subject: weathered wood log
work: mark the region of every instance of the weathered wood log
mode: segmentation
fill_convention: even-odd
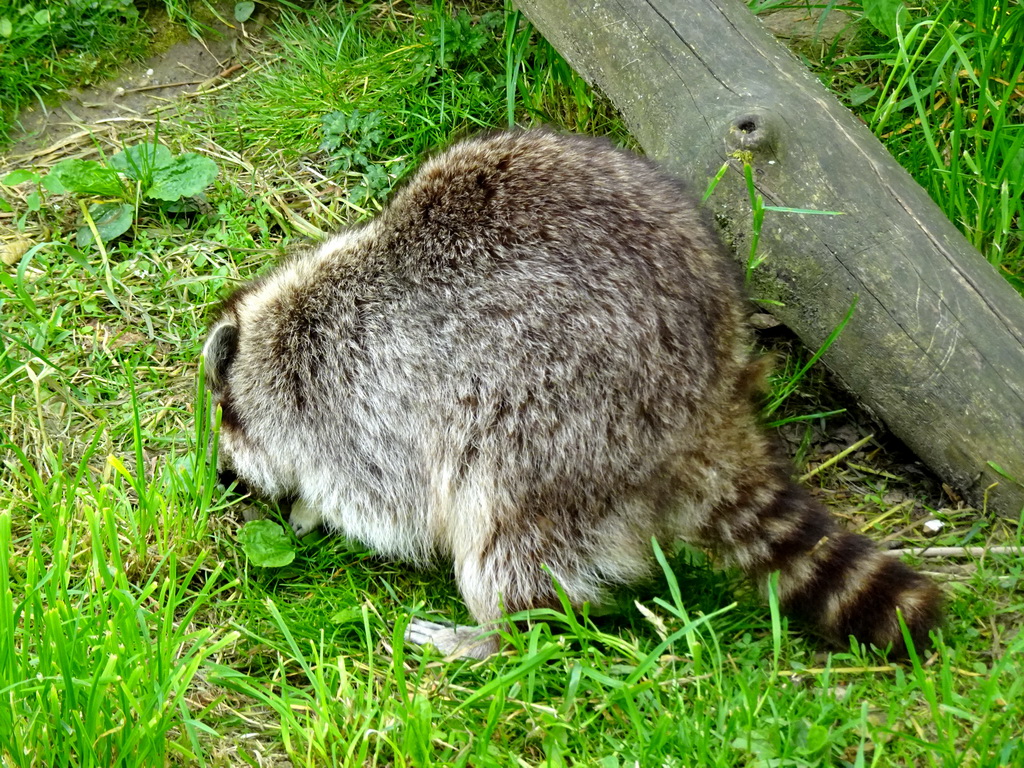
[[[736,150],[748,150],[756,169],[756,186],[768,205],[844,212],[841,217],[767,212],[759,252],[768,258],[754,275],[753,295],[783,303],[770,309],[812,348],[819,347],[857,299],[854,316],[823,360],[848,388],[943,479],[975,503],[1016,518],[1024,506],[1024,344],[1024,302],[965,239],[865,127],[762,27],[761,22],[738,0],[516,0],[532,23],[588,81],[600,88],[619,109],[645,152],[692,182],[698,192],[727,160],[733,164],[710,202],[739,254],[747,252],[751,208]]]

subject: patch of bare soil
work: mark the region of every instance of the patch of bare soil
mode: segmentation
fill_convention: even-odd
[[[830,4],[827,8],[819,6],[810,6],[798,8],[783,8],[757,16],[773,34],[793,49],[805,44],[822,44],[827,45],[845,38],[852,37],[855,32],[855,26],[841,7]]]
[[[120,75],[97,86],[70,90],[64,100],[55,106],[39,106],[24,110],[19,116],[21,128],[10,151],[0,158],[0,165],[9,169],[54,159],[79,143],[101,137],[113,138],[124,128],[135,129],[140,125],[155,126],[158,119],[171,119],[181,98],[195,99],[217,87],[225,80],[237,75],[249,57],[247,46],[250,37],[264,22],[259,14],[246,24],[234,23],[232,15],[233,3],[216,3],[216,9],[220,19],[209,20],[210,31],[202,40],[190,37],[141,63],[126,66]]]

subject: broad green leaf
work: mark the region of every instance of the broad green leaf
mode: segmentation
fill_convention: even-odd
[[[234,16],[237,22],[245,22],[250,18],[255,8],[255,3],[248,0],[236,3],[234,9]]]
[[[334,624],[345,624],[358,623],[362,621],[362,608],[359,606],[349,606],[331,615],[329,621]]]
[[[170,150],[162,144],[148,142],[128,147],[111,157],[109,163],[111,167],[136,180],[152,183],[156,170],[172,164],[174,158]]]
[[[68,159],[60,162],[53,167],[51,174],[69,191],[80,194],[95,195],[120,196],[124,195],[124,188],[117,171],[92,160]]]
[[[875,28],[893,40],[896,36],[897,20],[902,12],[906,12],[901,0],[862,0],[862,6],[864,15]]]
[[[13,25],[9,18],[3,16],[0,20],[0,36],[6,38],[10,38],[13,32]]]
[[[169,164],[155,170],[153,184],[145,193],[147,197],[168,201],[175,201],[185,197],[190,197],[200,193],[215,179],[218,172],[217,164],[209,158],[193,153],[187,153],[176,158]]]
[[[288,536],[280,525],[269,520],[255,520],[247,523],[239,530],[238,540],[250,562],[259,567],[282,567],[291,563],[295,556],[295,547],[293,539]]]
[[[36,181],[39,179],[38,174],[32,171],[24,169],[19,169],[10,172],[0,179],[0,183],[9,186],[14,186],[29,181]]]
[[[823,726],[816,724],[812,724],[807,727],[805,739],[801,739],[804,743],[800,746],[800,750],[806,754],[812,756],[820,756],[829,748],[830,742],[829,730]]]
[[[44,189],[53,194],[63,194],[68,191],[57,176],[51,172],[41,179],[41,183]]]
[[[130,228],[134,220],[134,207],[126,203],[102,203],[89,206],[89,211],[101,240],[105,243],[111,241],[125,232]],[[87,225],[80,228],[77,233],[76,240],[79,248],[84,248],[92,244],[94,240],[91,229]]]
[[[35,212],[40,210],[42,205],[42,197],[37,189],[33,189],[26,197],[26,204],[29,210]]]
[[[877,93],[877,88],[863,84],[859,84],[848,90],[847,97],[851,106],[859,106],[872,98]]]

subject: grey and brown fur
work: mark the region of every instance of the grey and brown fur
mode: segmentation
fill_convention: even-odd
[[[377,218],[281,265],[228,299],[205,347],[208,382],[222,409],[221,461],[256,492],[271,499],[295,498],[290,521],[301,535],[320,523],[395,558],[417,563],[450,558],[461,593],[477,622],[490,626],[506,612],[558,604],[547,565],[574,604],[600,601],[607,587],[638,581],[651,571],[651,537],[667,542],[677,537],[716,550],[758,581],[777,569],[782,606],[840,645],[851,635],[880,647],[903,648],[896,608],[920,644],[939,619],[940,593],[931,581],[835,523],[822,506],[791,480],[791,467],[758,426],[756,396],[762,385],[762,366],[751,355],[738,269],[727,257],[704,216],[678,182],[651,163],[598,140],[539,131],[517,131],[464,140],[426,162]]]

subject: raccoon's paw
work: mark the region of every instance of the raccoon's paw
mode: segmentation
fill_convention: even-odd
[[[433,622],[413,617],[405,631],[405,640],[417,645],[431,644],[446,657],[457,658],[485,659],[498,651],[498,638],[490,632],[475,626],[462,626]]]
[[[302,500],[296,500],[291,507],[289,518],[289,523],[298,538],[302,538],[317,528],[321,523],[323,518],[319,511],[311,507]]]

